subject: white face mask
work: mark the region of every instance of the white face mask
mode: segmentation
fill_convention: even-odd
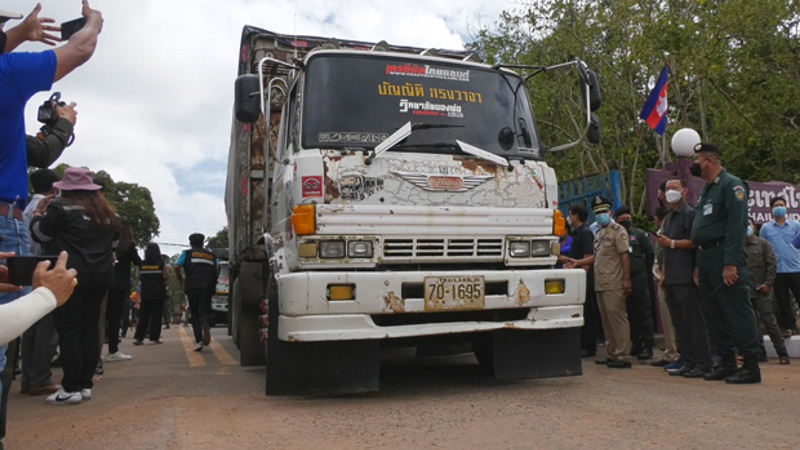
[[[671,204],[675,204],[679,202],[681,200],[682,196],[680,191],[674,190],[668,190],[665,195],[666,200]]]

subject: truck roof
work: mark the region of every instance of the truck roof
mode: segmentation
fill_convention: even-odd
[[[386,51],[414,54],[420,54],[426,51],[434,50],[436,56],[459,60],[472,59],[477,61],[475,52],[468,50],[428,49],[416,47],[393,45],[383,41],[379,43],[315,36],[281,34],[248,25],[244,25],[241,41],[241,57],[239,74],[247,73],[245,66],[251,50],[249,46],[258,39],[272,40],[271,46],[285,50],[296,50],[300,57],[316,48],[335,43],[338,48],[360,50],[369,50],[378,45],[385,45]]]

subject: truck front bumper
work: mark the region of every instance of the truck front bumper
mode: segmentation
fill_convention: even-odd
[[[502,329],[541,330],[579,327],[583,325],[583,305],[585,298],[586,280],[585,271],[578,269],[540,269],[475,272],[453,271],[405,272],[308,272],[279,275],[277,279],[280,311],[278,327],[278,339],[285,341],[311,342],[370,339],[385,339],[487,331]],[[485,306],[478,311],[515,310],[527,310],[526,314],[515,320],[482,320],[469,319],[476,310],[458,311],[446,311],[452,316],[446,321],[439,321],[440,312],[426,311],[421,292],[403,288],[412,285],[422,285],[426,277],[461,277],[481,274],[487,284],[497,287],[485,296]],[[350,300],[328,300],[329,285],[346,284],[354,286],[354,298]],[[384,315],[414,315],[414,323],[406,324],[379,325],[376,320]],[[550,294],[545,292],[545,280],[564,280],[564,293]],[[403,298],[403,292],[418,292],[420,298]],[[456,319],[460,313],[465,313],[463,322]]]

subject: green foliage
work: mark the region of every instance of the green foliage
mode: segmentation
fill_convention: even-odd
[[[156,215],[150,190],[135,183],[115,182],[107,172],[101,170],[92,174],[94,179],[100,181],[104,187],[103,192],[109,202],[116,210],[119,215],[129,221],[133,230],[135,242],[138,247],[143,247],[159,234],[160,221]],[[64,171],[69,165],[61,164],[53,169],[59,176],[63,176]]]
[[[228,231],[227,226],[225,226],[213,236],[206,239],[206,247],[212,249],[228,249]]]
[[[645,169],[661,167],[672,159],[668,141],[678,128],[696,128],[703,140],[720,144],[727,169],[745,179],[757,181],[781,180],[800,184],[799,111],[795,100],[800,97],[800,17],[796,0],[668,0],[531,0],[518,10],[504,12],[495,24],[480,31],[471,46],[492,63],[548,65],[579,57],[598,73],[605,103],[598,113],[602,122],[603,141],[598,146],[583,145],[562,155],[552,154],[546,158],[563,180],[611,169],[622,170],[624,181],[623,203],[630,204],[636,213],[642,213]],[[575,130],[575,102],[565,95],[564,80],[536,79],[529,89],[543,142],[551,146],[568,141],[565,130]],[[671,120],[663,140],[637,117],[665,61],[670,67],[669,99]]]

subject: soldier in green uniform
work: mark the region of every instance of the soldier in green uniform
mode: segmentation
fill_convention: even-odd
[[[631,291],[628,297],[626,306],[629,323],[632,346],[631,355],[636,355],[639,360],[647,360],[653,358],[654,336],[649,276],[652,271],[655,255],[653,247],[645,231],[633,226],[630,207],[624,206],[615,210],[615,221],[626,229],[629,235],[629,251],[631,286]]]
[[[691,239],[697,247],[697,279],[699,283],[701,307],[708,325],[711,338],[722,363],[703,377],[707,380],[725,380],[727,384],[760,383],[761,377],[758,363],[759,343],[755,315],[749,296],[747,261],[744,247],[747,225],[747,202],[748,192],[743,182],[726,171],[721,164],[721,153],[717,145],[701,143],[695,146],[695,161],[690,168],[691,173],[704,179],[706,183],[697,200],[695,219],[692,226]],[[737,350],[744,359],[742,367],[737,368],[736,357]]]

